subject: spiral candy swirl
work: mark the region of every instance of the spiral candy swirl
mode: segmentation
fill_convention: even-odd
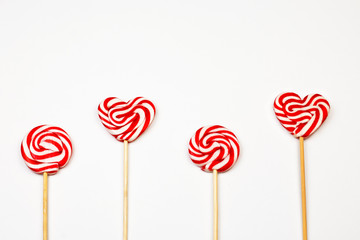
[[[98,108],[98,113],[99,117],[103,124],[110,134],[114,136],[117,140],[121,141],[125,141],[131,142],[137,139],[149,126],[152,122],[154,118],[156,112],[154,104],[150,101],[142,97],[138,97],[134,99],[127,102],[122,101],[119,99],[114,97],[110,97],[101,102]]]
[[[62,128],[46,125],[41,125],[32,129],[25,137],[22,142],[21,147],[21,154],[24,159],[26,164],[30,169],[36,173],[40,174],[46,172],[51,175],[57,173],[59,169],[65,167],[70,159],[72,152],[72,144],[69,136]]]
[[[306,138],[315,132],[327,118],[330,108],[330,104],[324,97],[319,94],[314,94],[308,95],[302,100],[297,94],[290,92],[281,94],[275,99],[274,104],[274,111],[277,118],[283,126],[286,129],[293,135],[298,138],[302,137]]]
[[[189,151],[190,158],[192,161],[194,163],[204,171],[209,172],[216,170],[219,172],[223,172],[227,171],[234,166],[239,156],[240,152],[240,148],[238,140],[234,134],[226,128],[219,125],[215,125],[211,126],[203,127],[196,131],[195,135],[190,139],[188,152]]]

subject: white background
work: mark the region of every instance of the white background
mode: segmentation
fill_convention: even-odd
[[[310,240],[360,240],[360,193],[359,124],[360,112],[358,95],[360,88],[360,0],[312,0],[298,1],[276,0],[211,1],[199,0],[168,1],[164,0],[142,1],[78,0],[50,1],[0,0],[0,101],[1,113],[0,138],[0,240],[42,239],[42,176],[34,174],[25,165],[20,154],[21,139],[34,127],[43,123],[61,126],[73,139],[74,153],[69,166],[49,178],[49,239],[122,239],[122,168],[123,145],[107,133],[97,117],[97,106],[105,97],[116,96],[124,100],[143,96],[153,101],[158,109],[153,125],[136,141],[130,144],[129,215],[129,240],[156,239],[163,240],[212,239],[212,175],[201,171],[189,161],[187,152],[188,140],[200,126],[212,124],[221,124],[233,131],[240,139],[241,153],[238,163],[232,170],[219,176],[220,239],[273,240],[300,240],[302,232],[298,141],[284,130],[275,118],[272,108],[274,98],[281,92],[294,91],[303,96],[312,93],[320,93],[329,100],[332,108],[328,119],[314,135],[305,141],[308,205],[308,234]]]

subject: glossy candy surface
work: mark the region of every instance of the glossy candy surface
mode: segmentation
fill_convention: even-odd
[[[306,138],[313,134],[321,125],[326,119],[329,113],[330,108],[330,104],[324,97],[319,94],[314,94],[308,95],[302,100],[297,94],[290,92],[280,94],[275,100],[274,103],[274,111],[276,116],[285,129],[286,129],[293,135],[298,138],[302,137]]]
[[[98,109],[98,113],[99,117],[103,124],[110,134],[114,136],[117,140],[121,141],[125,141],[131,142],[137,139],[149,126],[152,122],[154,118],[156,112],[154,104],[150,101],[142,97],[138,97],[127,102],[125,102],[117,98],[113,97],[109,97],[99,104]]]
[[[46,125],[41,125],[34,128],[26,135],[21,144],[21,154],[24,159],[26,164],[30,169],[36,173],[40,174],[46,172],[51,175],[57,173],[59,169],[65,167],[69,161],[71,157],[72,151],[72,144],[69,135],[62,129],[58,127]]]
[[[197,130],[194,136],[190,139],[188,152],[189,151],[190,158],[192,161],[194,163],[204,171],[209,172],[216,170],[219,172],[223,172],[227,171],[233,167],[237,160],[239,156],[240,152],[240,148],[237,137],[230,131],[224,127],[218,125],[209,126],[203,127]]]

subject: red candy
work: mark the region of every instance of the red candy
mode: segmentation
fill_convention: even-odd
[[[121,101],[119,98],[111,97],[104,100],[98,107],[98,113],[99,117],[103,124],[110,134],[114,136],[117,140],[121,141],[125,141],[131,142],[137,139],[149,126],[152,122],[154,118],[156,112],[154,104],[150,101],[142,97],[138,97],[134,99],[127,102]]]
[[[314,94],[308,95],[302,100],[297,94],[289,92],[281,94],[275,99],[274,104],[274,111],[278,119],[285,129],[286,129],[293,135],[298,138],[302,137],[306,138],[315,132],[327,118],[330,108],[329,102],[325,98],[319,94]]]
[[[24,159],[26,164],[30,169],[36,173],[40,174],[46,172],[49,174],[55,174],[61,168],[65,167],[70,159],[72,152],[72,144],[69,135],[62,129],[58,127],[50,126],[46,125],[42,125],[32,129],[25,137],[21,145],[21,154]]]
[[[227,171],[234,166],[239,156],[240,152],[240,148],[238,140],[234,134],[230,131],[224,127],[217,125],[211,126],[203,127],[197,130],[194,136],[190,139],[189,146],[189,154],[192,161],[194,163],[204,171],[209,172],[216,170],[219,172],[223,172]]]

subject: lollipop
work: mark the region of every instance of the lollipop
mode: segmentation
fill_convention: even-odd
[[[189,155],[192,162],[206,172],[213,172],[213,181],[214,217],[214,240],[218,240],[218,176],[218,172],[225,172],[233,167],[239,157],[240,151],[238,140],[234,134],[226,128],[219,125],[215,125],[211,126],[203,127],[197,130],[194,136],[190,139],[189,146]]]
[[[62,128],[46,125],[42,125],[32,129],[24,138],[21,144],[21,153],[27,166],[33,171],[38,174],[43,174],[43,239],[47,240],[47,189],[48,175],[53,175],[57,173],[59,169],[65,167],[70,159],[72,152],[72,144],[69,136]]]
[[[154,104],[150,101],[142,97],[138,97],[127,102],[122,101],[119,99],[114,97],[110,97],[101,102],[98,108],[98,115],[104,126],[112,136],[113,136],[119,141],[124,142],[124,196],[123,219],[123,239],[126,240],[128,235],[127,233],[128,229],[128,153],[128,143],[136,140],[149,126],[153,120],[156,112]]]
[[[303,234],[303,239],[307,240],[307,230],[306,207],[305,171],[304,150],[304,139],[312,135],[321,125],[327,118],[330,108],[329,102],[324,97],[319,94],[311,94],[302,99],[295,93],[288,92],[279,95],[274,102],[274,111],[277,118],[285,129],[289,131],[294,137],[299,138],[300,144],[300,153],[301,175],[302,208]]]

